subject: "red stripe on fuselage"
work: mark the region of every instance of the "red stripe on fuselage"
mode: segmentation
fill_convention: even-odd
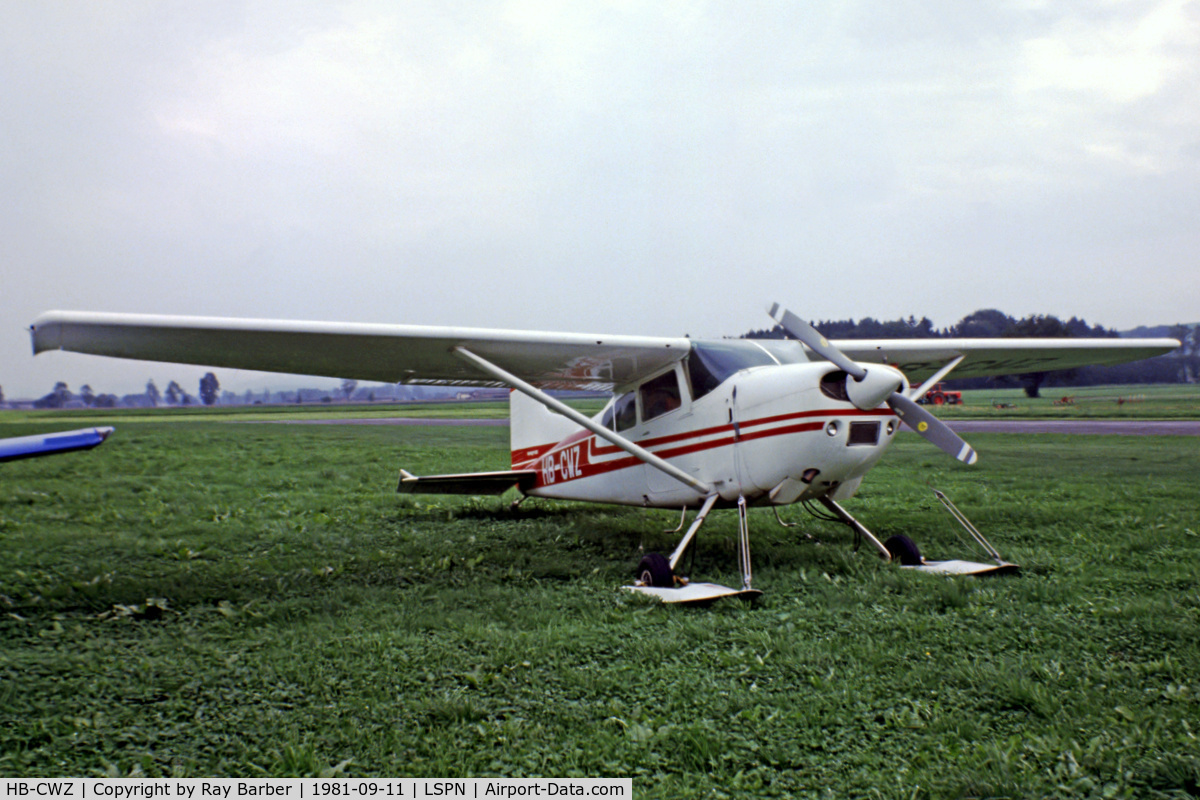
[[[868,416],[885,418],[895,416],[891,410],[862,411],[857,409],[838,409],[834,410],[811,411],[771,416],[740,423],[715,426],[644,440],[637,443],[645,449],[713,436],[721,437],[653,451],[655,455],[665,459],[732,445],[738,441],[746,441],[822,430],[825,421],[812,421],[788,425],[776,425],[783,422],[820,417]],[[643,463],[640,459],[630,456],[597,462],[592,457],[605,457],[625,452],[614,445],[601,444],[599,438],[585,429],[574,434],[561,442],[512,452],[514,469],[542,469],[543,459],[555,456],[586,441],[587,448],[580,448],[580,457],[576,474],[544,483],[540,473],[536,486],[554,485],[628,468]],[[525,455],[532,449],[541,453],[532,459]],[[520,464],[516,459],[520,456],[525,456]],[[770,424],[777,426],[762,429]],[[760,430],[748,431],[752,427]]]
[[[818,417],[841,416],[894,416],[894,412],[887,410],[862,411],[857,409],[848,410],[832,410],[801,412],[772,416],[738,423],[737,428],[742,432],[741,439],[762,437],[745,433],[746,429],[793,420]],[[642,440],[636,443],[647,450],[680,441],[733,432],[735,428],[733,423]],[[593,452],[601,456],[623,452],[614,445],[602,445],[597,442]],[[568,446],[574,441],[565,439],[563,445]],[[662,452],[655,452],[659,456],[668,457]]]

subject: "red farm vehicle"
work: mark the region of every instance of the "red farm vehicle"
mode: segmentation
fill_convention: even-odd
[[[959,405],[963,403],[962,395],[961,391],[946,390],[943,383],[939,383],[934,385],[924,396],[916,401],[921,404],[946,405]]]

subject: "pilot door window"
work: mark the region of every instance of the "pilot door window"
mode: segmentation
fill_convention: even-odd
[[[672,370],[648,381],[639,387],[639,392],[641,399],[643,421],[647,421],[679,408],[681,404],[681,397],[676,372]]]

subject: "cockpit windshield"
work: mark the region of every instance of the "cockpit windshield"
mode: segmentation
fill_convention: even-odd
[[[748,340],[725,340],[693,341],[688,363],[688,370],[693,392],[693,399],[697,399],[709,393],[736,372],[752,367],[778,364],[778,360],[756,343]]]

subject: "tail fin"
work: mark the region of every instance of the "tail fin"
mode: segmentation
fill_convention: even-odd
[[[537,401],[514,389],[510,394],[510,435],[511,461],[514,467],[525,464],[545,453],[552,445],[581,430],[580,426],[566,417],[552,411]]]

